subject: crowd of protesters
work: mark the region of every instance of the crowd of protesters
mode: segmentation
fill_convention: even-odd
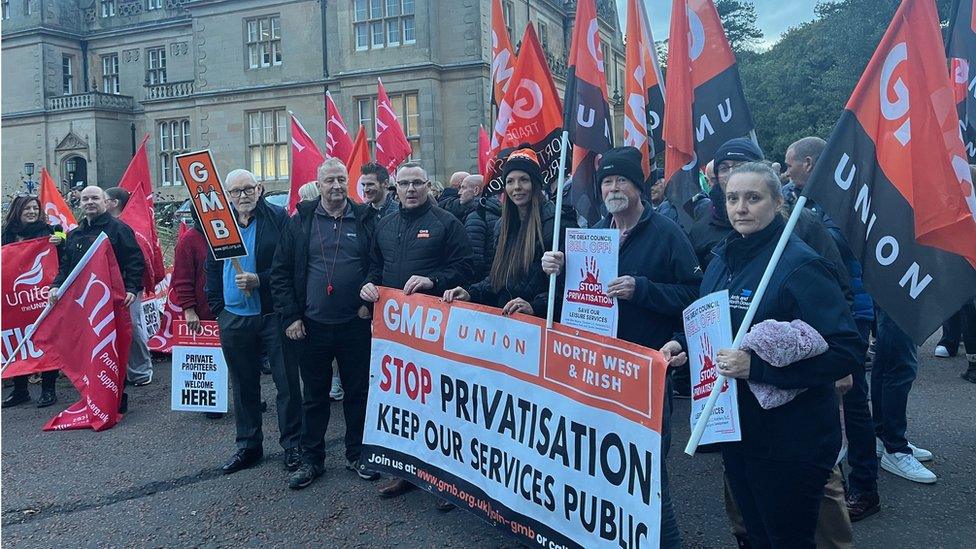
[[[512,151],[503,165],[501,194],[484,197],[484,177],[458,171],[441,187],[421,164],[408,162],[391,174],[376,162],[360,166],[363,205],[348,198],[349,169],[337,158],[324,161],[314,182],[303,186],[294,216],[265,200],[265,189],[253,173],[239,168],[226,175],[225,186],[247,250],[238,267],[212,259],[198,222],[176,245],[172,289],[191,329],[204,320],[217,320],[231,383],[237,448],[221,469],[228,474],[256,465],[264,455],[260,376],[266,359],[277,390],[276,411],[289,488],[304,489],[323,474],[332,399],[343,401],[346,467],[366,481],[380,478],[361,459],[369,376],[372,307],[382,286],[496,307],[504,314],[546,315],[550,275],[561,285],[566,254],[551,244],[556,219],[563,229],[586,225],[570,204],[557,211],[552,183],[544,180],[538,157],[530,148]],[[721,452],[725,473],[725,504],[733,536],[741,547],[850,547],[852,523],[879,512],[878,467],[917,483],[936,482],[936,476],[921,463],[934,457],[908,440],[906,406],[918,366],[918,348],[871,299],[861,280],[861,268],[836,225],[816,204],[807,200],[742,349],[719,349],[717,370],[737,383],[743,441],[701,450]],[[619,273],[606,290],[619,303],[619,338],[662,351],[670,365],[664,411],[662,453],[670,447],[671,398],[687,397],[690,387],[681,312],[699,297],[722,289],[737,297],[730,309],[736,331],[796,202],[825,145],[822,139],[808,136],[789,147],[782,172],[767,162],[757,144],[745,138],[725,142],[705,169],[701,193],[684,206],[668,202],[661,170],[645,178],[640,152],[630,146],[612,149],[601,156],[593,184],[602,192],[604,217],[590,226],[620,231]],[[113,246],[135,322],[141,322],[144,259],[130,228],[116,218],[129,198],[124,189],[89,186],[77,193],[84,219],[70,234],[45,223],[37,198],[17,197],[11,205],[3,229],[3,244],[46,235],[58,246],[61,267],[51,289],[51,297],[100,232],[105,232]],[[976,384],[976,310],[971,303],[946,323],[935,356],[954,356],[964,342],[970,361],[963,378]],[[662,467],[662,547],[681,547],[681,535],[671,496],[681,497]],[[145,338],[133,337],[127,383],[141,387],[153,379]],[[17,378],[4,408],[30,401],[26,379]],[[396,480],[379,489],[380,497],[396,497],[414,488],[408,481]],[[45,373],[39,405],[53,405],[56,374]],[[693,221],[679,226],[679,207]],[[436,508],[447,511],[452,504],[439,500]]]

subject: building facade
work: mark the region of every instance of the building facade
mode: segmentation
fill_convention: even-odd
[[[371,139],[374,135],[376,79],[381,77],[414,151],[413,158],[423,163],[433,178],[445,179],[455,170],[476,171],[478,126],[489,128],[493,118],[489,85],[491,0],[1,0],[2,88],[1,104],[3,187],[20,186],[19,168],[27,162],[46,167],[64,187],[80,181],[108,187],[116,185],[142,138],[146,134],[154,185],[163,197],[182,198],[182,182],[172,157],[182,152],[210,148],[221,174],[242,166],[254,172],[270,190],[287,189],[290,173],[288,112],[294,113],[325,152],[324,90],[330,90],[351,133],[362,123]],[[560,91],[563,87],[576,0],[502,0],[506,23],[516,49],[528,21],[536,26]],[[621,136],[624,50],[613,0],[597,0],[610,97],[614,98],[617,143]]]

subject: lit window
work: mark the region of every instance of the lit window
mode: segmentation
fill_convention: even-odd
[[[248,121],[248,165],[257,178],[263,181],[279,179],[287,179],[289,175],[288,152],[288,135],[287,130],[288,116],[284,109],[255,111],[247,113]]]
[[[409,160],[420,161],[420,121],[418,95],[415,91],[410,93],[388,94],[395,113],[411,146],[412,152]],[[375,126],[376,96],[359,98],[357,102],[359,122],[365,129],[367,133],[367,138],[372,151],[375,138]]]

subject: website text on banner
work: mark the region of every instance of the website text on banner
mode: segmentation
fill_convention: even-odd
[[[1,319],[2,325],[2,362],[9,365],[3,372],[3,379],[11,377],[60,368],[60,364],[53,356],[37,346],[31,341],[24,342],[28,327],[36,321],[47,304],[49,295],[49,287],[58,270],[58,257],[56,248],[46,237],[8,244],[2,246],[2,283],[3,303]],[[16,356],[11,356],[19,346]]]
[[[666,364],[658,352],[610,338],[588,334],[583,337],[558,324],[547,331],[543,320],[528,316],[502,317],[497,309],[464,303],[449,305],[430,297],[383,288],[374,313],[370,388],[362,459],[371,467],[408,480],[511,533],[524,542],[539,547],[617,546],[622,547],[656,547],[660,536],[660,444]]]
[[[690,421],[692,428],[700,417],[717,378],[716,355],[719,349],[731,348],[733,341],[728,290],[705,295],[683,311],[683,321],[688,347],[692,404]],[[725,380],[718,400],[713,410],[700,443],[705,444],[724,442],[737,442],[741,440],[736,384]]]
[[[171,410],[178,411],[211,412],[227,412],[228,404],[228,370],[221,346],[217,321],[200,321],[201,333],[193,333],[184,320],[179,320],[174,323],[175,334],[172,355]]]
[[[620,231],[613,229],[566,229],[566,274],[560,322],[565,325],[610,337],[616,337],[619,310],[616,300],[608,296],[606,289],[618,275]]]

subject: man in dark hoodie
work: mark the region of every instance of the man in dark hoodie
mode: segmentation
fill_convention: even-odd
[[[366,480],[376,480],[380,475],[366,469],[360,461],[368,391],[371,335],[369,309],[357,294],[369,270],[370,237],[378,212],[367,205],[355,205],[347,196],[348,173],[344,164],[336,158],[330,158],[318,168],[316,184],[320,192],[320,200],[298,203],[296,215],[290,219],[282,233],[271,270],[271,286],[276,310],[281,316],[286,338],[299,349],[299,363],[303,387],[302,465],[289,478],[289,488],[296,489],[307,487],[324,472],[325,436],[329,424],[331,404],[329,400],[333,359],[337,363],[344,388],[343,410],[346,424],[346,467]]]
[[[640,151],[633,147],[619,147],[606,152],[601,159],[596,176],[608,214],[594,228],[614,228],[620,231],[618,277],[610,282],[607,289],[609,296],[617,299],[619,306],[618,338],[658,350],[677,332],[682,331],[682,311],[698,297],[701,272],[691,244],[678,225],[655,211],[649,202],[641,200],[643,176]],[[661,548],[681,547],[681,538],[670,496],[667,472],[662,459],[662,507]],[[547,274],[560,273],[564,263],[564,254],[560,252],[546,252],[543,257],[543,269]],[[662,452],[666,455],[670,442],[670,421],[671,407],[669,386],[665,398],[662,440]]]

